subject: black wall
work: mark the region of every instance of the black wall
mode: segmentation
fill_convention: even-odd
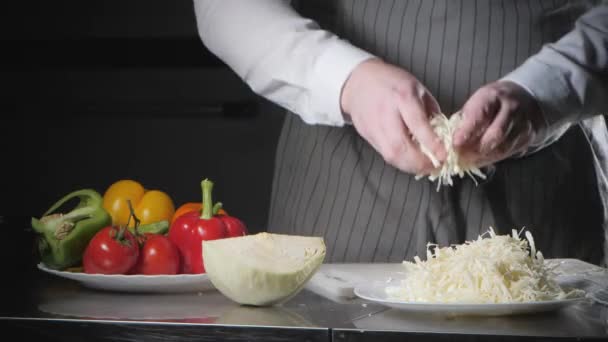
[[[26,217],[40,215],[58,198],[70,191],[85,187],[92,187],[103,193],[110,184],[120,179],[129,178],[142,182],[147,188],[168,191],[178,207],[182,202],[200,200],[200,182],[205,176],[215,181],[215,198],[223,202],[230,213],[243,219],[253,231],[264,230],[267,217],[275,147],[283,117],[281,110],[255,95],[235,74],[204,48],[197,34],[192,0],[166,0],[92,1],[60,0],[15,2],[7,6],[0,24],[0,45],[2,49],[0,76],[3,87],[0,126],[0,217]]]

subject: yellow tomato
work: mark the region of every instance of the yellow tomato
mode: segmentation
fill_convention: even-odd
[[[170,221],[174,214],[175,210],[174,204],[169,195],[164,192],[157,190],[147,190],[138,182],[131,180],[120,180],[110,186],[106,191],[103,198],[103,206],[111,216],[114,225],[126,225],[129,219],[130,213],[127,200],[130,200],[136,215],[141,224],[146,224],[165,220]],[[132,219],[129,226],[134,226],[134,222]]]

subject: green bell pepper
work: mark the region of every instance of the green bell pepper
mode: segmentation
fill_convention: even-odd
[[[111,224],[111,217],[102,206],[103,200],[100,194],[94,190],[88,189],[82,189],[71,193],[60,199],[47,210],[40,219],[32,218],[31,223],[32,227],[38,234],[38,248],[41,260],[47,267],[60,270],[80,264],[84,251],[92,237],[101,229]],[[53,213],[67,202],[77,197],[80,201],[72,210],[66,213]]]
[[[169,223],[166,219],[162,221],[160,221],[143,225],[139,225],[137,228],[137,233],[134,227],[130,227],[128,228],[132,234],[147,234],[145,233],[153,234],[157,234],[164,235],[168,233],[169,229]]]

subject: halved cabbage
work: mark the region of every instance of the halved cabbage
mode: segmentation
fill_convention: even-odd
[[[321,265],[325,257],[326,249],[323,238],[264,233],[254,235],[207,241],[203,241],[203,258],[206,271],[213,285],[223,294],[237,303],[260,306],[267,306],[282,303],[298,293]]]

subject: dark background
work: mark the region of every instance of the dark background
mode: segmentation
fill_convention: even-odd
[[[223,202],[229,213],[243,219],[253,232],[265,229],[271,186],[275,147],[283,117],[282,111],[253,93],[235,74],[205,48],[198,36],[192,0],[97,0],[91,1],[60,0],[56,1],[18,1],[5,5],[0,25],[1,63],[0,78],[3,82],[0,142],[1,169],[0,186],[0,217],[15,223],[4,229],[28,229],[21,218],[40,215],[56,200],[71,191],[82,188],[94,188],[102,194],[109,185],[120,179],[135,179],[147,188],[166,191],[178,206],[185,202],[200,200],[200,181],[207,177],[215,182],[215,199]]]

